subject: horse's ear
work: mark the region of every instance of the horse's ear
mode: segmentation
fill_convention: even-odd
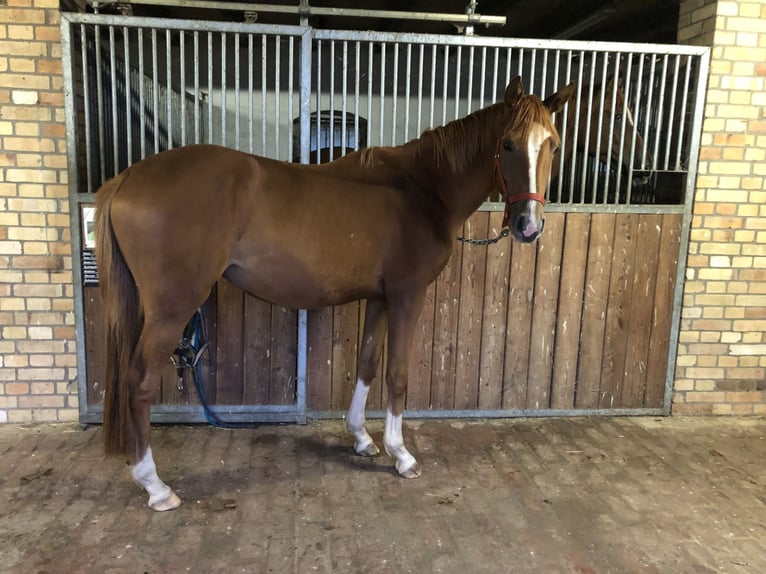
[[[522,81],[520,76],[517,76],[511,80],[506,89],[504,99],[506,106],[512,107],[516,105],[523,95],[524,89]]]
[[[547,97],[544,102],[545,105],[549,110],[551,114],[561,111],[567,102],[573,99],[575,93],[576,83],[572,82],[557,92]]]

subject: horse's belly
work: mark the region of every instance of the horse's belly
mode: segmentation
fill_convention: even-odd
[[[224,273],[224,277],[238,287],[255,296],[271,303],[290,308],[318,308],[376,296],[382,294],[382,280],[372,269],[346,265],[339,261],[326,263],[320,266],[288,257],[281,257],[278,262],[266,257],[233,263]]]

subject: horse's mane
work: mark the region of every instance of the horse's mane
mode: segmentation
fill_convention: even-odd
[[[502,115],[507,108],[504,102],[500,102],[474,112],[467,116],[453,121],[445,125],[426,130],[416,142],[416,157],[424,157],[428,154],[432,154],[437,166],[446,164],[453,173],[462,171],[475,160],[480,153],[484,152],[486,139],[483,133],[476,133],[482,130],[497,130],[498,116],[502,119]],[[550,113],[540,99],[531,95],[523,95],[509,114],[504,131],[520,132],[523,139],[527,139],[533,123],[539,123],[552,133],[557,133]],[[373,167],[375,147],[360,150],[359,165],[363,167]]]

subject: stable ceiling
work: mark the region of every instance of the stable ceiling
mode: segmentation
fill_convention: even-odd
[[[528,38],[562,38],[584,40],[635,42],[675,43],[680,0],[499,0],[478,2],[478,14],[507,16],[506,26],[477,27],[474,34]],[[393,32],[458,33],[452,24],[405,21],[377,18],[357,18],[312,16],[308,23],[318,28],[377,30]],[[415,0],[411,2],[398,2],[394,0],[310,0],[311,7],[323,7],[424,12],[465,13],[468,0]],[[161,1],[154,5],[132,5],[133,15],[142,16],[239,21],[244,20],[244,12],[215,9],[211,10],[173,6],[161,6]],[[260,23],[298,24],[297,16],[259,12],[256,19]],[[298,5],[298,0],[286,1],[262,0],[258,4]],[[105,7],[101,11],[114,11],[115,7]],[[227,4],[247,3],[228,0]]]

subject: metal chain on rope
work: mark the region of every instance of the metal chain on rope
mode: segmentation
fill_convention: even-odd
[[[506,237],[510,234],[510,227],[504,227],[497,236],[493,238],[481,239],[472,239],[460,236],[459,235],[456,240],[473,245],[485,246],[486,245],[494,244]]]

